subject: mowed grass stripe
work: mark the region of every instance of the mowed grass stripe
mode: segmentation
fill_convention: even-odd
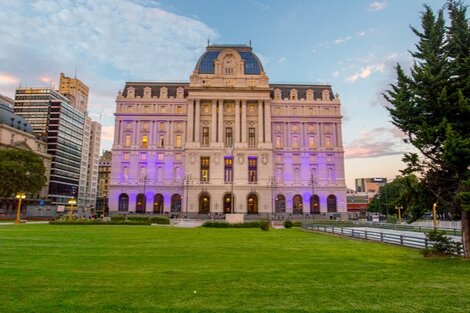
[[[470,312],[470,263],[458,258],[424,259],[418,250],[351,240],[293,229],[274,230],[267,232],[256,229],[186,229],[167,227],[129,226],[95,226],[22,225],[1,227],[0,235],[0,312],[466,312]]]

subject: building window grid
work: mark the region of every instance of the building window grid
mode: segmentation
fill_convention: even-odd
[[[225,157],[224,162],[224,182],[227,183],[231,183],[233,180],[233,157],[229,156],[231,157]]]
[[[249,157],[248,160],[248,178],[249,184],[256,184],[257,182],[257,157]]]
[[[249,128],[249,141],[248,143],[249,147],[255,147],[256,143],[255,130],[255,128]]]
[[[227,127],[226,130],[226,134],[225,139],[226,143],[225,143],[227,147],[232,147],[233,143],[233,131],[232,127]]]
[[[208,146],[209,144],[209,127],[203,127],[202,141],[202,145],[204,146]]]
[[[210,157],[201,157],[200,172],[200,182],[203,183],[208,183],[210,179]]]

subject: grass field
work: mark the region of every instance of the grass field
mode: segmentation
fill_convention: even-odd
[[[0,227],[0,312],[184,312],[439,312],[470,313],[470,262],[455,257],[443,258],[422,258],[420,251],[375,243],[349,240],[324,234],[310,233],[295,229],[286,229],[264,232],[258,229],[186,229],[167,227],[137,226],[106,226],[6,225]]]

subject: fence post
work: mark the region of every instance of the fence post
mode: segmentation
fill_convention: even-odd
[[[332,228],[332,234],[336,233],[334,231],[334,225]]]
[[[419,232],[421,232],[421,226],[418,227]]]
[[[425,249],[428,249],[428,240],[429,239],[425,238]]]
[[[380,241],[383,242],[383,232],[381,232],[380,235]]]
[[[400,235],[400,244],[403,245],[403,235]]]
[[[352,229],[352,237],[355,237],[354,233],[354,229]]]
[[[365,230],[365,239],[369,239],[367,237],[367,230]]]
[[[326,226],[324,226],[324,232],[326,232]]]
[[[341,235],[343,235],[343,228],[341,226]]]

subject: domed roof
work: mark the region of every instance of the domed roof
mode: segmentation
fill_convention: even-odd
[[[195,68],[195,71],[201,74],[214,74],[215,69],[214,66],[214,62],[218,57],[221,52],[226,49],[231,49],[237,51],[240,55],[244,62],[244,75],[258,75],[265,71],[259,59],[253,52],[251,47],[246,45],[210,45],[206,48],[206,52],[199,58]]]
[[[25,132],[32,133],[33,131],[32,127],[24,118],[20,116],[15,114],[12,108],[11,108],[6,104],[0,102],[0,124],[4,124],[8,126],[12,127]]]

